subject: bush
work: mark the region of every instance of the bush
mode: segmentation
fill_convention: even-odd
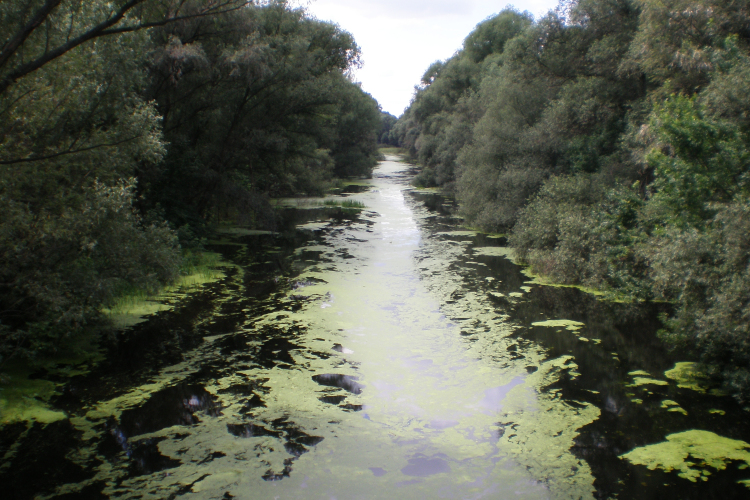
[[[145,223],[133,208],[134,179],[111,186],[96,182],[82,193],[83,201],[77,209],[67,207],[60,214],[34,213],[27,206],[4,197],[0,198],[0,209],[4,215],[0,228],[0,322],[0,363],[13,354],[33,355],[62,348],[65,341],[101,321],[101,308],[112,304],[120,294],[137,290],[153,292],[179,275],[180,253],[176,234],[164,224]]]
[[[626,294],[632,297],[643,298],[649,296],[647,270],[639,245],[643,236],[637,213],[643,203],[628,189],[616,186],[603,176],[582,174],[574,176],[557,176],[547,180],[536,197],[520,212],[518,221],[510,233],[509,242],[519,259],[529,264],[534,271],[547,276],[560,283],[579,284]]]
[[[668,330],[662,331],[662,338],[675,345],[695,346],[708,371],[721,378],[730,392],[743,402],[750,402],[750,200],[743,198],[721,206],[712,206],[717,212],[703,232],[693,228],[671,228],[650,242],[649,247],[653,273],[654,287],[658,297],[679,304],[676,313],[668,322]]]

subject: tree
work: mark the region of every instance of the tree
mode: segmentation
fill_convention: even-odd
[[[3,2],[5,34],[1,72],[5,83],[0,92],[0,202],[4,216],[0,223],[0,252],[4,261],[0,273],[0,320],[3,332],[0,341],[0,355],[62,348],[65,341],[101,321],[100,308],[125,290],[151,290],[176,278],[180,259],[174,233],[161,222],[147,220],[133,210],[134,176],[142,166],[158,163],[166,151],[155,106],[139,96],[145,82],[141,56],[152,47],[144,31],[122,34],[100,31],[96,36],[81,38],[87,23],[96,21],[109,7],[103,2],[49,2],[43,3]]]
[[[2,5],[4,39],[5,43],[0,54],[0,95],[17,81],[79,46],[99,38],[138,31],[183,20],[221,14],[245,7],[253,2],[234,0],[226,0],[205,4],[196,1],[180,0],[120,0],[115,3],[98,1],[80,2],[69,0],[39,0],[32,2],[8,1]]]
[[[716,212],[713,206],[716,202],[726,203],[732,201],[738,194],[750,194],[750,173],[747,166],[750,162],[750,154],[747,149],[750,139],[734,123],[723,120],[713,120],[706,116],[703,107],[693,98],[674,96],[655,108],[651,126],[657,142],[646,159],[656,172],[654,203],[663,203],[671,209],[672,217],[669,224],[699,226]]]
[[[356,112],[345,108],[344,102],[354,105],[346,72],[359,63],[359,50],[351,35],[336,26],[307,18],[302,10],[290,10],[284,2],[274,2],[262,7],[242,10],[212,19],[210,23],[200,19],[173,24],[154,33],[154,41],[159,48],[152,59],[147,97],[155,100],[162,116],[166,139],[172,144],[162,166],[141,176],[147,198],[165,208],[170,219],[180,226],[186,223],[196,225],[216,217],[230,215],[261,225],[273,223],[263,198],[268,194],[277,196],[298,193],[320,193],[331,174],[334,161],[331,155],[339,139],[338,124],[343,114],[352,113],[366,122],[373,109],[365,107]]]
[[[381,127],[381,115],[377,101],[362,90],[359,86],[348,81],[343,81],[338,104],[336,130],[336,140],[331,151],[331,156],[334,161],[334,171],[337,176],[342,177],[358,176],[371,177],[373,169],[377,162],[378,157],[377,146],[377,133]]]
[[[393,146],[398,146],[398,142],[397,138],[393,136],[393,129],[398,120],[397,117],[387,112],[381,111],[381,119],[382,125],[378,137],[378,144],[385,144]]]
[[[399,141],[422,166],[423,170],[416,182],[425,185],[452,185],[456,178],[457,157],[459,151],[470,138],[469,129],[481,115],[477,116],[477,101],[472,99],[472,95],[479,91],[481,83],[498,65],[507,43],[531,25],[532,17],[527,13],[522,14],[510,9],[506,9],[480,23],[464,41],[463,48],[447,61],[435,61],[425,72],[409,107],[400,120],[399,126],[394,129],[399,136]]]

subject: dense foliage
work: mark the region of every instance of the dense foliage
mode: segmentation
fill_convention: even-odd
[[[739,0],[580,0],[561,4],[557,10],[532,23],[531,17],[508,9],[478,25],[451,60],[435,62],[425,74],[409,109],[394,127],[400,144],[424,167],[417,181],[424,185],[441,185],[454,190],[469,225],[506,233],[518,256],[535,270],[561,282],[585,284],[641,300],[658,299],[674,302],[675,312],[662,335],[668,342],[698,351],[707,370],[722,379],[739,400],[750,401],[750,301],[748,219],[750,191],[750,2]]]
[[[0,253],[0,363],[14,353],[32,354],[61,347],[65,339],[102,325],[101,309],[125,293],[155,290],[176,278],[181,270],[180,246],[208,224],[228,218],[258,226],[274,224],[266,198],[276,195],[322,192],[332,176],[368,176],[375,164],[382,121],[377,103],[349,78],[349,70],[359,64],[359,49],[350,35],[338,27],[308,18],[304,10],[291,8],[284,1],[116,0],[5,0],[0,5]]]

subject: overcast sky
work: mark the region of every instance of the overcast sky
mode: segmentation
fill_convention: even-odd
[[[319,19],[336,23],[354,36],[362,51],[364,66],[355,73],[356,80],[361,81],[363,89],[377,99],[383,110],[399,116],[409,104],[414,88],[429,65],[436,60],[444,60],[452,56],[461,46],[463,40],[479,22],[502,10],[509,2],[485,0],[297,0],[297,4],[307,7],[309,13]],[[517,0],[509,3],[522,11],[527,10],[539,18],[557,5],[558,0],[528,0],[524,2]]]

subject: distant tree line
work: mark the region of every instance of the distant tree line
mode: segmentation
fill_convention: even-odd
[[[744,0],[581,0],[568,2],[536,22],[530,15],[507,9],[479,24],[452,58],[434,63],[425,73],[410,106],[393,129],[400,145],[424,167],[416,182],[426,186],[438,185],[454,191],[468,224],[485,230],[508,232],[510,245],[533,270],[560,282],[585,284],[639,300],[668,300],[676,306],[661,336],[672,344],[696,350],[705,368],[742,401],[750,400],[750,2]]]
[[[399,141],[394,129],[394,127],[399,119],[395,116],[386,112],[381,112],[382,127],[381,128],[378,143],[384,145],[388,145],[398,147]]]
[[[180,274],[184,247],[192,245],[203,229],[220,220],[230,220],[262,228],[274,225],[269,196],[323,193],[333,176],[369,176],[378,158],[377,140],[383,123],[377,102],[350,79],[350,71],[360,65],[360,51],[351,35],[334,25],[313,19],[284,1],[198,0],[5,0],[0,3],[0,307],[0,364],[14,354],[33,355],[58,348],[68,339],[105,325],[100,311],[125,293],[156,290]]]

